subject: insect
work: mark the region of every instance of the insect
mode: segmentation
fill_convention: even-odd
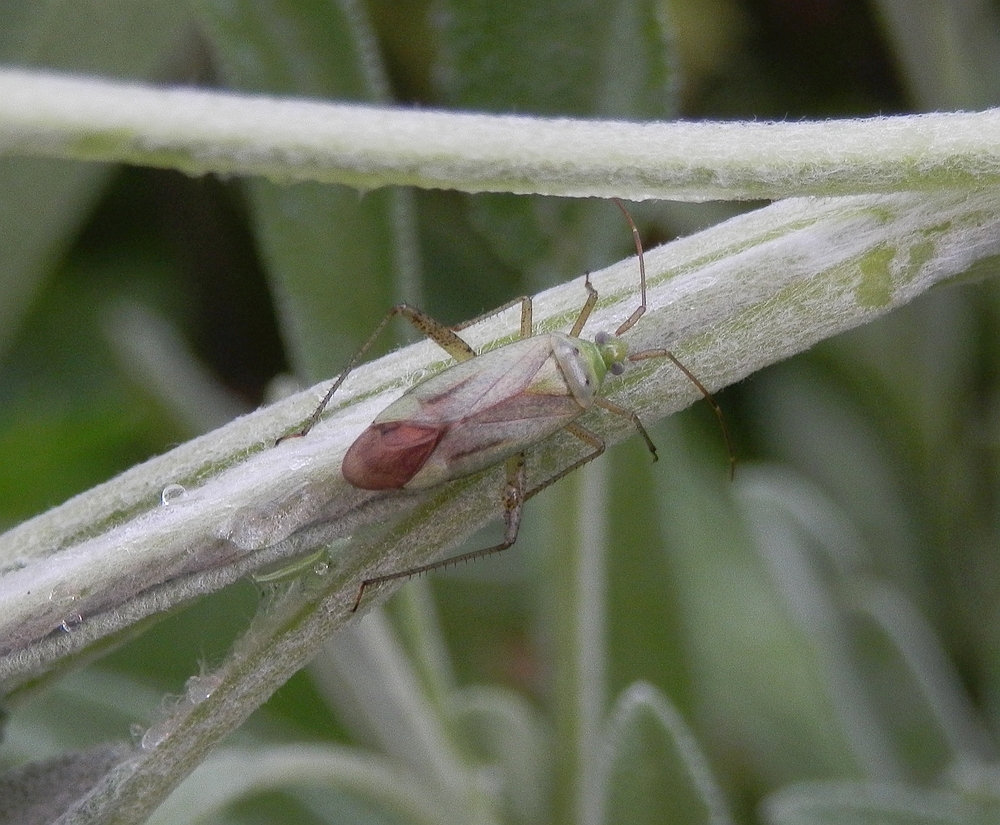
[[[631,421],[656,461],[656,448],[637,414],[599,395],[606,373],[622,374],[626,363],[661,357],[669,358],[710,402],[721,424],[732,466],[733,452],[721,410],[703,384],[666,348],[629,353],[622,337],[646,312],[646,278],[640,232],[623,204],[615,199],[631,228],[639,262],[640,304],[613,334],[598,333],[592,342],[579,337],[599,298],[587,275],[584,280],[587,297],[569,333],[533,334],[531,298],[522,296],[494,312],[521,304],[520,339],[479,355],[456,333],[476,321],[448,328],[414,307],[402,304],[393,307],[338,377],[301,430],[286,437],[303,437],[315,426],[332,397],[393,317],[402,316],[456,359],[456,364],[412,387],[378,415],[350,446],[342,462],[342,475],[353,486],[367,490],[424,490],[505,462],[507,478],[502,496],[506,534],[500,544],[411,568],[383,574],[362,580],[351,612],[357,610],[367,589],[394,580],[408,578],[445,566],[500,553],[516,542],[524,504],[539,492],[605,452],[605,442],[575,420],[594,405]],[[525,451],[561,430],[570,433],[590,448],[588,453],[533,488],[525,489]]]

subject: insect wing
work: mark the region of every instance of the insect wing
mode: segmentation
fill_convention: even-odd
[[[450,422],[419,472],[405,486],[410,489],[422,489],[479,471],[523,450],[546,438],[580,415],[584,410],[569,391],[561,366],[552,355],[553,336],[544,335],[516,342],[455,367],[449,383],[448,372],[415,388],[412,395],[421,405],[421,411],[412,420],[427,423],[433,420]]]
[[[411,389],[383,411],[359,437],[345,455],[342,472],[352,485],[365,489],[423,489],[481,470],[546,438],[580,415],[584,409],[569,391],[562,368],[553,354],[553,336],[543,335],[515,342],[454,366]]]
[[[456,365],[414,387],[374,420],[381,421],[385,417],[402,418],[429,424],[452,424],[465,421],[471,416],[493,408],[506,400],[517,396],[538,380],[539,374],[551,356],[551,344],[547,335],[517,341]]]
[[[412,423],[404,421],[390,421],[383,423],[373,423],[353,442],[343,459],[341,471],[345,479],[352,485],[361,489],[374,490],[401,489],[423,466],[445,432],[444,428]]]

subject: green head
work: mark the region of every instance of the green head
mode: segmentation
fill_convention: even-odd
[[[620,375],[624,370],[624,364],[627,359],[628,351],[626,343],[616,336],[605,332],[599,332],[595,337],[594,342],[605,366],[613,375]]]

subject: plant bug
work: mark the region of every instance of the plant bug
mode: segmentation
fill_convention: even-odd
[[[456,364],[414,386],[383,410],[349,447],[340,470],[350,484],[364,490],[424,490],[506,461],[506,481],[503,497],[505,536],[500,544],[423,565],[363,579],[351,610],[356,612],[367,589],[394,580],[413,577],[438,568],[502,552],[516,542],[524,504],[537,493],[604,453],[605,442],[575,420],[594,405],[631,421],[656,461],[656,448],[636,413],[599,396],[606,373],[621,374],[626,363],[660,357],[669,358],[710,402],[720,422],[733,469],[735,460],[721,409],[701,382],[667,349],[653,349],[630,354],[620,336],[633,327],[646,311],[646,275],[640,234],[624,204],[614,199],[631,228],[639,262],[640,304],[613,334],[598,333],[592,342],[579,337],[596,304],[599,295],[585,276],[586,300],[569,332],[533,334],[531,297],[518,298],[488,315],[521,304],[520,339],[479,355],[456,333],[481,319],[448,328],[412,306],[403,303],[392,308],[335,381],[301,430],[286,437],[303,437],[314,427],[335,393],[393,317],[400,315],[456,359]],[[587,454],[536,486],[525,490],[525,451],[560,431],[567,431],[591,448]]]

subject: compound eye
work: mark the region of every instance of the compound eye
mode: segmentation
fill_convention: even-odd
[[[595,336],[594,340],[596,344],[601,345],[606,344],[611,338],[610,334],[605,331],[599,331]]]
[[[609,367],[609,371],[616,376],[623,374],[625,368],[623,364],[616,362]]]

